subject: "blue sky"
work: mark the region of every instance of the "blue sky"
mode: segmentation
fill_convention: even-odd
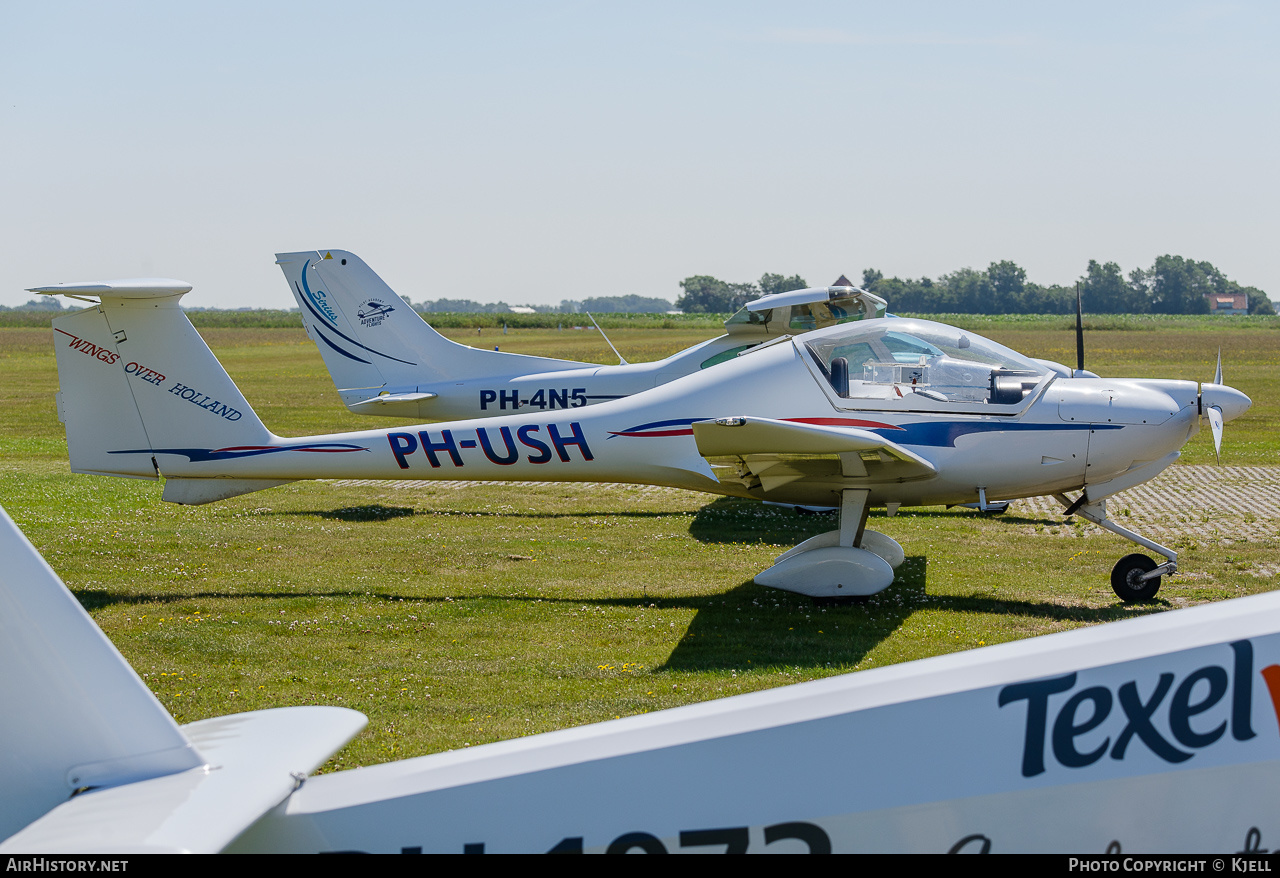
[[[676,298],[679,280],[694,273],[747,282],[766,272],[799,273],[815,285],[870,267],[912,278],[1012,258],[1041,283],[1071,283],[1091,258],[1144,268],[1163,252],[1211,261],[1234,279],[1280,297],[1277,240],[1280,5],[1248,2],[1072,3],[593,3],[24,3],[6,0],[0,43],[0,220],[7,245],[0,267],[0,305],[26,302],[25,287],[64,281],[147,275],[178,277],[196,285],[187,305],[291,307],[273,252],[338,247],[358,252],[402,295],[532,303],[629,293]]]

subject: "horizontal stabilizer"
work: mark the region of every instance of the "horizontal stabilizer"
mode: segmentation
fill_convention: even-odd
[[[187,293],[192,289],[192,285],[184,281],[168,278],[133,278],[129,279],[64,283],[27,289],[27,291],[51,295],[93,296],[111,298],[147,298],[168,297]]]
[[[307,774],[316,769],[363,728],[367,721],[361,713],[343,708],[315,706],[272,709],[214,718],[181,727],[208,762],[207,766],[123,786],[88,792],[69,800],[0,845],[0,853],[219,852],[295,790]]]
[[[380,408],[409,403],[421,402],[436,398],[438,394],[427,392],[407,392],[403,393],[386,393],[348,404],[351,410],[363,409],[375,411]]]

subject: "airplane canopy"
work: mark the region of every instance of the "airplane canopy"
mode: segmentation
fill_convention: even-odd
[[[769,335],[796,334],[857,320],[886,316],[887,303],[883,299],[857,287],[833,286],[790,291],[764,296],[748,303],[725,323],[726,330],[731,334],[764,330]]]
[[[922,320],[896,319],[889,321],[865,321],[817,331],[805,337],[803,344],[840,396],[848,398],[901,398],[906,394],[916,394],[935,401],[1008,405],[1018,403],[1053,372],[1046,366],[982,336],[947,325]]]

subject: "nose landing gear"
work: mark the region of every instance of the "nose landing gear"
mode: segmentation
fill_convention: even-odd
[[[1064,494],[1055,494],[1055,499],[1062,503],[1068,514],[1076,514],[1139,545],[1163,556],[1168,559],[1160,565],[1148,556],[1137,553],[1127,555],[1118,561],[1111,573],[1112,590],[1126,603],[1148,602],[1153,600],[1160,587],[1162,576],[1177,574],[1177,553],[1119,525],[1107,518],[1105,499],[1082,504],[1078,500],[1073,501]]]

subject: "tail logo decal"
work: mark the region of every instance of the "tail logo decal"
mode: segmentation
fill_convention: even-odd
[[[154,370],[143,366],[135,361],[129,363],[124,367],[126,374],[133,375],[140,379],[156,386],[160,386],[165,382],[166,376]]]
[[[337,316],[324,298],[324,293],[321,289],[316,291],[320,298],[313,293],[307,281],[306,271],[310,265],[310,260],[304,263],[301,273],[301,286],[295,285],[301,295],[301,300],[316,319],[322,321],[331,331],[344,340],[358,348],[394,361],[408,365],[418,365],[413,362],[400,359],[368,347],[351,338],[336,328]],[[367,362],[343,349],[333,342],[321,336],[330,347],[347,357],[362,362]],[[389,313],[391,309],[389,307],[382,315]]]
[[[307,283],[305,273],[305,264],[302,279],[304,294],[309,302],[314,306],[313,313],[317,310],[323,312],[323,316],[336,330],[337,322],[337,315],[327,301],[327,297],[324,291],[319,289],[313,292]]]
[[[395,310],[391,305],[378,298],[370,298],[361,303],[357,310],[357,316],[362,326],[369,328],[381,325],[387,314]]]

